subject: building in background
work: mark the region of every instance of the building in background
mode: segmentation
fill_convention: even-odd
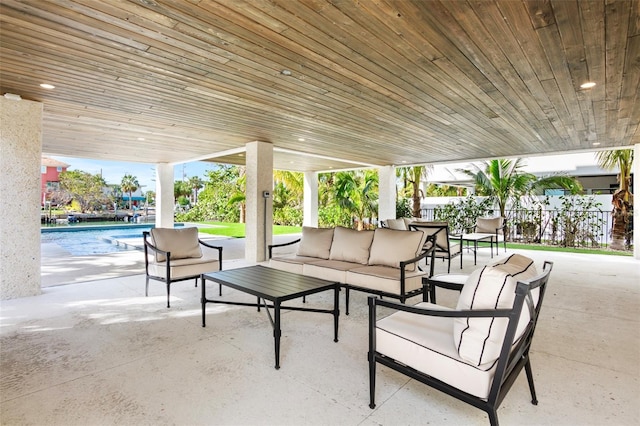
[[[60,187],[60,181],[59,177],[60,173],[66,171],[69,165],[63,162],[47,157],[42,157],[41,162],[41,194],[42,206],[45,207],[48,199],[48,195],[55,191],[59,191]]]

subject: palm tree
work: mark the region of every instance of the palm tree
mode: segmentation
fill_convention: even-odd
[[[619,172],[618,176],[619,188],[613,195],[612,200],[613,210],[612,212],[613,220],[611,232],[612,242],[609,248],[617,250],[623,250],[629,245],[627,241],[631,234],[628,231],[631,221],[631,214],[633,207],[633,195],[630,190],[631,180],[631,174],[633,162],[633,149],[626,149],[624,150],[600,151],[596,155],[599,166],[605,169],[612,170],[617,168]]]
[[[423,180],[426,181],[428,174],[433,168],[431,165],[425,165],[421,166],[417,166],[400,168],[398,171],[404,182],[404,190],[409,189],[409,184],[410,186],[412,202],[412,217],[421,217],[421,200],[425,195],[421,189],[420,184]]]
[[[197,176],[192,176],[194,177],[189,178],[188,183],[190,187],[190,189],[194,191],[194,198],[193,200],[194,204],[197,203],[199,190],[203,188],[204,186],[204,182],[201,178]]]
[[[129,174],[125,174],[121,182],[120,186],[123,191],[129,194],[129,209],[132,209],[132,193],[138,189],[140,185],[136,177]]]
[[[474,179],[477,194],[489,197],[498,206],[501,217],[505,217],[505,212],[507,204],[520,198],[533,195],[537,190],[553,188],[567,189],[573,194],[580,192],[582,188],[580,184],[575,178],[564,175],[554,175],[541,177],[522,171],[524,165],[521,158],[512,160],[508,159],[495,159],[484,162],[481,166],[475,165],[475,170],[460,170]]]
[[[334,199],[339,206],[348,211],[358,219],[358,230],[363,230],[364,217],[370,217],[377,211],[378,179],[377,171],[369,169],[352,171],[340,172],[335,173]]]
[[[188,201],[186,197],[190,196],[192,191],[189,183],[185,181],[174,181],[174,198],[176,202],[180,202],[181,199]]]

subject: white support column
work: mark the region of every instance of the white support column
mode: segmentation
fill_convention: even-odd
[[[256,141],[246,144],[246,218],[245,259],[249,262],[260,262],[267,259],[267,247],[272,241],[272,227],[273,223],[272,204],[273,178],[273,146],[269,143]],[[266,191],[270,194],[268,198],[263,196]]]
[[[156,215],[155,226],[159,228],[174,228],[174,208],[175,204],[174,195],[174,166],[166,163],[160,163],[156,165]]]
[[[41,266],[40,209],[42,134],[42,123],[43,103],[24,100],[10,100],[0,96],[0,218],[0,294],[2,300],[41,294]]]
[[[634,259],[640,260],[640,201],[637,201],[634,205],[634,229],[633,233],[634,255]],[[635,194],[640,193],[640,144],[635,144],[633,148],[634,152],[633,173],[634,173],[633,182],[633,186]],[[637,196],[633,199],[640,200]]]
[[[303,211],[303,226],[318,227],[318,172],[305,172],[304,177]]]
[[[396,200],[397,196],[396,183],[396,170],[394,166],[386,166],[378,169],[379,177],[379,195],[378,220],[395,219],[396,217]]]

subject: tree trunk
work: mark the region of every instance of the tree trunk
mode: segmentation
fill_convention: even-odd
[[[627,196],[626,195],[627,191],[624,189],[620,189],[613,194],[612,201],[613,208],[612,215],[612,226],[611,233],[612,241],[609,247],[614,250],[626,250],[625,242],[627,223],[628,218],[627,207],[628,203],[626,200]]]
[[[614,250],[626,250],[625,242],[625,238],[626,224],[627,214],[621,209],[614,208],[612,213],[613,221],[611,233],[612,241],[609,247]]]

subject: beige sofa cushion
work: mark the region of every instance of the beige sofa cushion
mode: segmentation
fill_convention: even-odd
[[[334,235],[334,228],[323,228],[303,227],[302,232],[302,237],[297,252],[297,256],[311,257],[324,259],[328,259]]]
[[[181,228],[183,229],[165,228],[155,228],[151,229],[150,233],[153,245],[159,249],[171,253],[171,259],[200,258],[203,254],[198,239],[198,229],[194,227]],[[167,259],[165,255],[156,253],[156,262],[163,262]]]
[[[398,268],[394,268],[386,266],[373,265],[371,266],[363,266],[346,271],[346,283],[354,286],[401,295],[401,270]],[[411,272],[405,272],[405,292],[410,292],[422,288],[422,279],[426,273],[419,270]]]
[[[368,262],[369,265],[379,265],[388,266],[396,268],[400,268],[400,262],[414,258],[421,253],[426,238],[425,233],[421,231],[411,232],[381,228],[377,228],[374,232],[373,243],[372,241]],[[407,265],[407,270],[414,271],[416,264]]]
[[[367,264],[369,257],[369,252],[375,231],[358,231],[342,227],[336,227],[334,231],[333,241],[330,252],[329,259],[363,264]]]
[[[517,281],[526,280],[534,277],[538,274],[535,265],[531,259],[516,254],[508,258],[475,270],[468,278],[458,299],[457,310],[500,309],[510,309],[513,305]],[[478,366],[492,362],[498,358],[508,322],[506,318],[456,318],[454,322],[454,340],[460,357]],[[516,340],[520,337],[529,319],[529,309],[523,309],[516,334]]]

